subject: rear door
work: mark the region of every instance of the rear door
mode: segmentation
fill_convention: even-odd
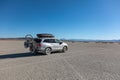
[[[58,46],[55,41],[55,39],[46,39],[45,38],[44,43],[47,43],[47,47],[51,47],[53,51],[56,51],[57,50],[57,46]]]

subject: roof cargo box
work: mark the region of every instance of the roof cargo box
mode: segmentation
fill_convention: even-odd
[[[37,34],[35,35],[39,38],[54,38],[55,36],[54,35],[45,33],[46,34]]]

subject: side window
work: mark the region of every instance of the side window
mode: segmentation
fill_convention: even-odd
[[[43,42],[49,43],[49,39],[45,39]]]
[[[50,43],[56,43],[55,40],[56,39],[50,39]]]
[[[57,39],[55,39],[56,44],[57,43],[60,43],[61,41]]]
[[[42,42],[51,43],[55,43],[55,39],[46,39]]]

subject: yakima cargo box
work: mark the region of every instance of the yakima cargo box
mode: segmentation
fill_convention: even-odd
[[[45,33],[46,34],[37,34],[35,35],[39,38],[54,38],[55,36],[54,35]]]

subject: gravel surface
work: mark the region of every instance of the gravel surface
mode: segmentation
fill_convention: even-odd
[[[34,55],[31,53],[29,53],[28,49],[25,49],[23,45],[24,41],[6,40],[0,40],[0,80],[120,80],[120,44],[116,43],[89,43],[77,42],[71,43],[73,42],[68,42],[69,46],[69,50],[65,53],[59,53],[61,52],[54,53],[50,55],[44,55],[38,54],[40,55]]]

